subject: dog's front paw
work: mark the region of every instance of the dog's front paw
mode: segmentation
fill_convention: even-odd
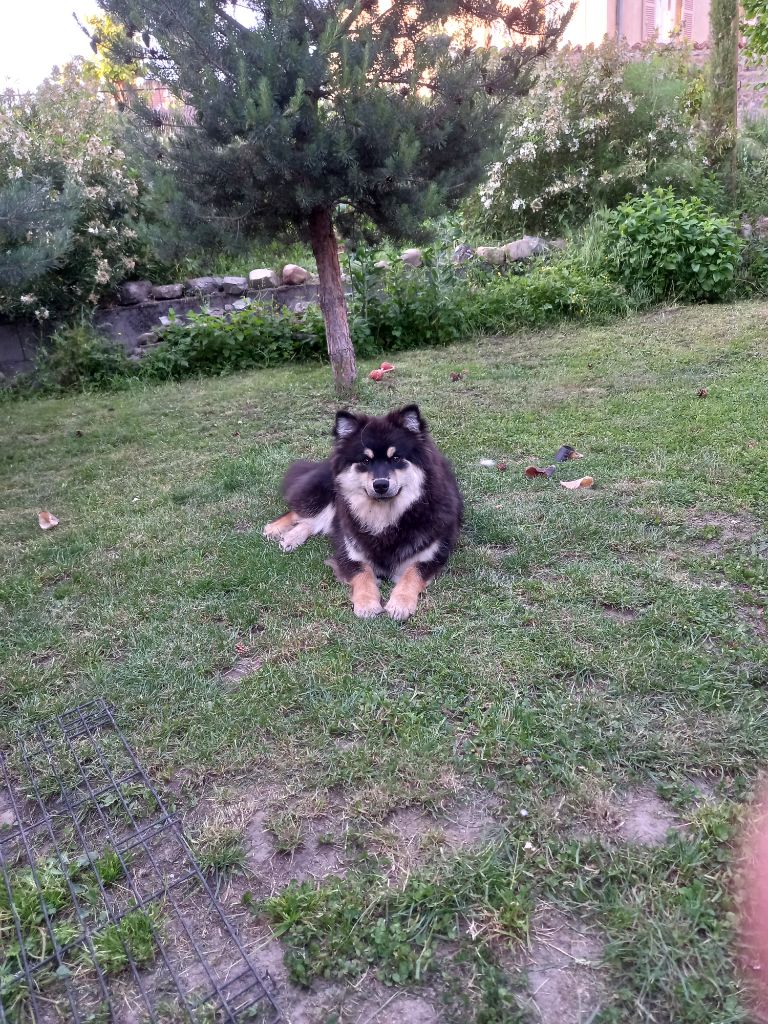
[[[365,601],[360,601],[353,604],[354,614],[359,618],[372,618],[380,614],[383,610],[380,601],[376,600],[369,600]]]
[[[390,598],[385,607],[387,614],[392,618],[396,620],[402,620],[406,619],[415,613],[417,606],[417,598],[408,598],[402,597],[393,593]]]
[[[262,530],[262,536],[271,540],[279,540],[283,534],[283,530],[273,522],[265,525]]]

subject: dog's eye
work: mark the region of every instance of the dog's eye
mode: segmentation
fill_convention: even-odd
[[[405,465],[405,460],[399,456],[393,456],[392,461],[393,465],[397,467]]]
[[[371,461],[369,457],[365,456],[360,460],[360,464],[363,466],[367,466],[369,465]]]

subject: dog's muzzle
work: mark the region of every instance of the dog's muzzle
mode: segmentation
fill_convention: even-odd
[[[373,494],[370,496],[380,499],[385,499],[395,497],[399,492],[391,478],[375,478],[372,482]]]

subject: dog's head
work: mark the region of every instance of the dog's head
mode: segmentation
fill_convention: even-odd
[[[428,429],[417,405],[410,405],[381,417],[360,416],[344,411],[337,413],[334,431],[335,441],[333,464],[337,485],[347,500],[359,501],[366,498],[373,502],[387,502],[401,494],[410,499],[409,504],[420,496],[424,480],[424,463],[427,452]]]

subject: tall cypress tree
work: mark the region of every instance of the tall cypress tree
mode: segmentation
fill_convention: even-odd
[[[710,10],[710,34],[712,48],[709,65],[710,103],[709,119],[711,153],[722,169],[730,194],[734,195],[736,187],[736,154],[739,52],[739,0],[712,0]]]
[[[104,11],[125,25],[136,47],[135,58],[197,111],[196,127],[175,134],[170,149],[180,184],[215,213],[236,219],[242,230],[261,233],[294,225],[309,239],[317,262],[328,347],[338,391],[349,390],[356,376],[333,222],[340,203],[394,238],[415,237],[424,217],[455,204],[481,179],[497,138],[503,105],[529,89],[537,60],[555,46],[572,12],[555,0],[523,0],[517,7],[498,0],[146,0],[98,0]],[[517,42],[501,50],[475,44],[477,34],[504,27]]]

